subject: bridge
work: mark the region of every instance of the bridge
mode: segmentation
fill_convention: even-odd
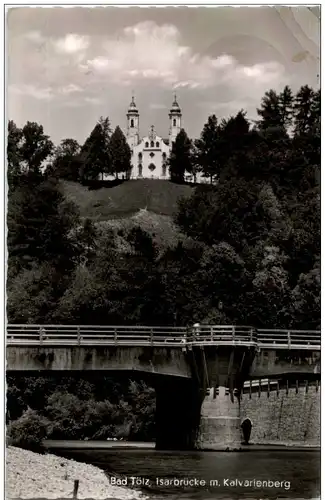
[[[264,379],[286,379],[287,387],[290,380],[316,380],[320,379],[320,331],[258,329],[248,326],[218,325],[196,325],[192,327],[70,325],[16,325],[7,325],[7,372],[50,372],[64,373],[68,371],[123,372],[146,379],[156,390],[157,447],[167,449],[215,446],[238,447],[240,443],[240,397],[243,391],[245,382]]]

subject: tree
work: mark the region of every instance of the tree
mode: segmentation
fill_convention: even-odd
[[[279,95],[279,104],[281,119],[281,123],[284,128],[288,132],[291,127],[293,119],[293,113],[294,97],[291,89],[287,84]]]
[[[28,183],[28,173],[27,182],[21,183],[9,197],[8,210],[8,294],[7,309],[9,321],[22,323],[45,322],[49,320],[68,284],[72,280],[68,277],[78,262],[83,249],[76,237],[76,229],[79,219],[75,208],[71,202],[67,202],[59,190],[55,180],[42,180],[37,183]]]
[[[281,93],[277,93],[272,89],[266,92],[262,99],[261,107],[257,109],[257,114],[262,118],[256,121],[258,129],[264,131],[268,129],[278,129],[284,133],[288,132],[292,124],[293,115],[294,99],[292,91],[290,87],[286,85]]]
[[[73,203],[66,201],[60,190],[57,180],[53,179],[35,178],[33,173],[26,173],[23,178],[19,187],[13,192],[8,201],[8,238],[9,264],[14,261],[22,267],[29,267],[34,263],[50,262],[63,272],[69,271],[74,265],[74,260],[78,258],[79,246],[71,231],[78,224],[79,218],[77,210]]]
[[[219,135],[218,124],[216,116],[214,115],[208,117],[208,122],[204,126],[203,130],[199,139],[194,142],[198,153],[197,158],[204,176],[210,178],[210,183],[212,184],[214,180],[219,178],[220,172],[220,166],[218,154],[219,152]]]
[[[294,133],[297,137],[307,133],[311,130],[313,123],[313,106],[315,102],[314,99],[314,92],[312,88],[307,85],[301,87],[297,93],[295,98],[294,109]],[[320,92],[319,95],[319,101],[320,99]]]
[[[46,322],[49,318],[49,314],[57,307],[56,300],[57,287],[55,283],[57,277],[55,269],[51,266],[45,263],[40,265],[35,265],[28,269],[21,269],[19,273],[9,281],[7,289],[7,314],[9,322],[13,323],[24,324],[24,323],[31,324]]]
[[[79,242],[82,247],[82,259],[85,264],[92,262],[96,254],[97,244],[98,232],[94,224],[91,219],[87,218],[83,221],[83,226],[79,229],[77,233],[77,237]]]
[[[7,172],[9,188],[14,189],[16,185],[18,185],[21,172],[21,163],[22,159],[20,151],[21,143],[23,135],[22,130],[17,127],[14,121],[10,120],[8,123],[7,151],[7,158],[8,170]]]
[[[152,262],[156,258],[158,253],[157,248],[153,241],[152,237],[147,233],[139,226],[135,226],[137,227],[132,228],[127,235],[127,240],[133,248],[135,252],[146,257]]]
[[[22,143],[20,147],[20,151],[21,159],[24,163],[29,171],[36,173],[39,171],[42,164],[52,153],[54,147],[52,142],[47,135],[44,134],[43,127],[35,122],[30,122],[28,121],[22,130]]]
[[[270,224],[270,218],[260,200],[261,185],[253,180],[249,181],[239,177],[228,179],[207,190],[198,190],[189,198],[180,201],[178,214],[175,221],[188,236],[204,242],[209,245],[223,241],[227,242],[236,250],[241,249],[250,242],[265,238],[269,234]]]
[[[294,136],[292,140],[291,157],[288,166],[288,177],[291,184],[290,188],[294,187],[297,193],[311,189],[320,184],[320,157],[321,153],[320,116],[320,90],[314,91],[306,85],[297,92],[295,104],[294,129]]]
[[[128,402],[131,407],[131,410],[134,417],[134,424],[131,430],[130,439],[134,439],[146,441],[151,441],[155,433],[155,416],[156,398],[154,389],[150,387],[142,381],[138,383],[131,380],[128,389]]]
[[[80,151],[81,147],[75,139],[69,138],[62,140],[60,145],[57,149],[57,155],[60,156],[65,156],[72,157],[78,155]]]
[[[220,172],[220,178],[231,177],[239,175],[246,176],[250,173],[251,169],[250,165],[252,158],[252,149],[255,138],[254,133],[250,131],[250,125],[246,117],[246,113],[242,109],[236,116],[232,116],[228,120],[223,119],[218,127],[218,153]]]
[[[200,159],[199,151],[195,143],[196,142],[192,142],[192,147],[191,162],[191,166],[193,177],[194,183],[198,182],[197,181],[197,176],[201,170]]]
[[[184,178],[185,172],[192,173],[192,145],[191,141],[188,137],[184,129],[181,129],[174,142],[172,148],[169,160],[168,159],[171,179],[173,182],[184,183]]]
[[[314,266],[321,253],[321,217],[320,212],[321,208],[319,188],[314,188],[298,194],[292,203],[287,209],[290,215],[292,230],[288,239],[285,243],[285,249],[290,258],[287,267],[289,271],[291,282],[295,285],[300,274],[307,274]]]
[[[109,149],[110,134],[111,132],[109,118],[105,118],[101,117],[88,138],[86,140],[81,149],[80,156],[82,164],[81,175],[82,180],[92,180],[97,179],[100,174],[111,173],[111,167]]]
[[[283,105],[281,109],[280,96],[273,90],[268,90],[262,98],[261,107],[257,109],[257,114],[262,118],[256,122],[260,130],[264,130],[270,128],[282,128],[284,124],[283,123]]]
[[[51,424],[47,419],[39,415],[35,410],[27,409],[22,416],[8,425],[7,434],[13,445],[24,449],[28,449],[37,452],[43,451],[42,444],[43,440],[46,439],[51,431]]]
[[[201,303],[205,303],[205,310],[202,310],[201,315],[202,321],[213,321],[221,324],[225,322],[234,323],[240,322],[245,314],[245,303],[244,299],[249,281],[244,259],[238,254],[232,246],[225,242],[222,242],[205,248],[199,263],[199,268],[196,274],[196,281],[202,295]]]
[[[56,150],[55,157],[52,168],[53,174],[61,178],[74,181],[78,181],[79,177],[79,170],[81,165],[79,156],[81,147],[76,140],[72,139],[64,139]]]
[[[118,173],[125,173],[126,177],[128,177],[130,173],[131,167],[131,150],[126,140],[125,136],[119,126],[117,126],[114,131],[110,139],[109,146],[110,162],[110,173],[114,174],[118,178]]]
[[[102,315],[98,313],[106,307],[106,315],[110,314],[107,310],[108,305],[105,299],[105,287],[103,283],[94,272],[94,268],[83,265],[77,266],[72,275],[69,283],[59,300],[56,308],[53,312],[52,318],[55,323],[62,324],[102,324]]]
[[[86,410],[88,406],[87,402],[80,400],[77,395],[66,392],[62,394],[60,391],[56,391],[48,397],[47,405],[44,411],[46,417],[49,421],[53,422],[52,427],[52,438],[65,439],[69,438],[72,439],[80,439],[81,435],[81,427]]]
[[[311,130],[309,130],[317,136],[320,137],[321,119],[321,96],[320,89],[317,89],[319,90],[313,92],[313,96],[311,108]]]
[[[45,437],[49,439],[64,439],[72,436],[76,439],[105,439],[113,437],[121,437],[134,440],[153,440],[155,433],[154,423],[155,417],[155,391],[141,381],[137,383],[126,378],[117,380],[110,377],[100,376],[97,380],[93,377],[65,377],[35,376],[17,377],[13,375],[7,377],[8,393],[7,401],[8,429],[8,437],[17,446],[22,446],[32,450],[36,443],[37,450],[41,450],[42,441]]]
[[[292,326],[297,328],[314,329],[320,329],[321,327],[320,321],[321,315],[321,279],[320,260],[318,259],[313,268],[308,273],[300,275],[296,286],[293,290],[292,297],[292,305],[293,309],[292,314],[293,317]]]
[[[278,247],[260,244],[262,254],[260,259],[255,262],[255,268],[252,278],[251,287],[246,296],[245,310],[247,322],[261,328],[284,328],[289,325],[290,319],[290,314],[291,298],[288,273],[285,268],[285,264],[287,257]]]
[[[200,242],[196,242],[189,240],[185,242],[180,242],[172,248],[167,249],[159,261],[159,268],[160,278],[163,288],[160,300],[160,305],[162,309],[161,315],[166,325],[187,325],[202,320],[202,311],[206,312],[206,303],[207,297],[203,297],[199,286],[196,279],[196,274],[199,268],[199,262],[202,256],[204,249],[204,245]]]

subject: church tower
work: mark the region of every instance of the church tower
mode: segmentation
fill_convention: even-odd
[[[169,138],[169,143],[170,147],[175,140],[177,136],[181,129],[181,119],[182,117],[181,110],[178,103],[177,104],[176,95],[175,93],[174,97],[174,101],[170,110],[169,117],[170,121]]]
[[[129,145],[133,150],[133,147],[139,144],[139,112],[136,105],[134,100],[134,96],[132,96],[132,100],[129,106],[127,114],[127,140]]]

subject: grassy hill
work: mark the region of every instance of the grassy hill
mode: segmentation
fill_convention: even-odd
[[[86,217],[94,221],[105,221],[113,219],[132,216],[142,209],[152,212],[159,215],[172,216],[177,209],[177,200],[181,197],[191,195],[193,188],[189,186],[174,184],[168,181],[143,179],[144,180],[131,180],[117,186],[109,188],[102,188],[95,190],[89,190],[88,188],[77,183],[64,181],[61,185],[66,198],[74,202],[79,208],[81,217]]]
[[[121,235],[121,230],[125,233],[134,227],[139,226],[151,235],[160,248],[175,244],[185,238],[173,221],[172,216],[177,211],[177,201],[180,197],[192,195],[193,187],[174,184],[168,181],[143,179],[145,180],[131,180],[114,187],[91,190],[77,183],[64,181],[60,184],[67,199],[72,201],[78,206],[81,217],[91,219],[100,230],[104,231],[106,227],[114,230],[119,247],[124,248],[127,244]]]

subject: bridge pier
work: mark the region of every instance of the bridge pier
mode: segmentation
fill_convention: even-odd
[[[198,449],[239,449],[242,439],[240,413],[240,403],[238,398],[225,387],[222,386],[217,389],[213,388],[209,389],[202,405],[200,426],[195,446]]]
[[[238,396],[241,390],[244,381],[248,375],[250,367],[255,356],[255,347],[236,346],[226,350],[223,346],[215,346],[213,347],[205,347],[204,354],[207,368],[205,377],[201,377],[203,384],[205,396],[201,409],[201,414],[200,423],[195,444],[195,449],[236,449],[240,448],[242,440],[242,436],[240,410],[240,400]],[[205,373],[201,367],[201,374]]]

